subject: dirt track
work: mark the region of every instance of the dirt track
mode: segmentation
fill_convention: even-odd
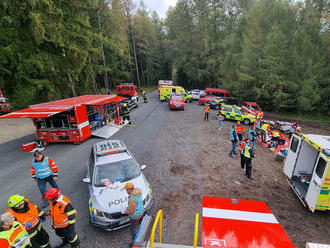
[[[289,186],[282,170],[284,164],[274,161],[274,154],[258,142],[256,149],[256,157],[253,161],[253,180],[247,179],[241,169],[239,156],[230,159],[228,155],[231,145],[229,138],[229,130],[233,122],[225,121],[223,129],[219,132],[216,127],[215,113],[210,114],[212,121],[202,121],[202,107],[193,104],[187,106],[187,110],[182,112],[174,111],[170,113],[166,129],[158,139],[159,162],[164,166],[162,172],[164,186],[159,205],[163,210],[166,217],[166,227],[168,235],[163,238],[170,243],[191,244],[193,237],[194,217],[197,212],[201,213],[202,201],[202,196],[211,196],[236,198],[265,201],[283,226],[296,246],[303,248],[309,242],[330,243],[330,226],[328,225],[330,218],[329,214],[323,213],[311,213],[303,206]],[[307,133],[321,133],[329,135],[330,132],[319,130],[309,127]]]

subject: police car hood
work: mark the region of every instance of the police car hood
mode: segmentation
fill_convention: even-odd
[[[128,208],[128,195],[123,188],[127,182],[133,183],[135,188],[141,189],[142,193],[142,199],[146,198],[149,192],[149,187],[146,182],[143,176],[141,175],[136,178],[122,183],[118,182],[112,187],[94,187],[94,198],[96,202],[95,206],[100,206],[100,210],[109,213],[120,212]]]

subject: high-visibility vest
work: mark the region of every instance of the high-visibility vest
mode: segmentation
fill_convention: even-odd
[[[273,134],[274,137],[280,137],[280,133],[278,131],[274,131]]]
[[[242,126],[236,126],[235,128],[237,133],[244,133],[245,132],[245,128]]]
[[[264,124],[261,126],[261,130],[266,131],[267,131],[269,125],[268,124]]]
[[[14,221],[12,226],[11,229],[7,230],[4,230],[0,231],[0,240],[3,239],[5,239],[9,244],[9,248],[12,247],[23,248],[31,244],[30,242],[29,235],[23,226],[23,225],[16,221]]]
[[[28,203],[28,211],[23,213],[24,212],[17,212],[12,209],[8,209],[5,213],[9,212],[13,214],[13,215],[16,219],[19,222],[24,226],[30,235],[30,238],[36,234],[39,228],[40,231],[41,227],[41,223],[39,219],[40,214],[39,213],[37,206],[32,203],[27,199],[24,200]],[[31,227],[27,228],[26,227],[27,222],[32,224]]]
[[[244,157],[249,158],[250,160],[251,156],[250,151],[250,147],[248,144],[245,148],[244,153]]]
[[[35,170],[35,173],[36,177],[41,179],[46,178],[52,175],[52,170],[49,165],[49,157],[44,157],[42,161],[40,162],[36,161],[35,158],[32,162],[32,165]]]
[[[248,145],[244,143],[246,142],[242,142],[239,148],[240,153],[243,154],[244,154],[245,148],[245,147]]]
[[[141,216],[144,210],[143,201],[142,202],[142,197],[141,195],[139,196],[129,196],[129,199],[133,199],[135,200],[137,204],[136,205],[136,209],[134,213],[130,215],[131,218],[135,218]]]
[[[64,228],[68,226],[70,224],[74,224],[69,222],[68,217],[71,214],[76,214],[76,210],[71,211],[69,212],[65,212],[65,209],[67,205],[71,203],[70,199],[67,197],[63,195],[61,195],[56,201],[56,202],[53,206],[53,203],[50,203],[50,211],[53,223],[53,226],[56,228]]]
[[[210,109],[209,105],[206,105],[204,111],[205,113],[209,113],[209,109]]]

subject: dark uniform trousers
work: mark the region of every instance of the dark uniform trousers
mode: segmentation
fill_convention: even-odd
[[[251,178],[252,166],[252,159],[250,158],[245,158],[246,164],[246,176],[249,178]]]
[[[240,153],[241,161],[241,168],[244,169],[245,167],[246,162],[246,158],[245,158],[244,154]]]
[[[33,248],[47,248],[51,247],[49,243],[49,236],[47,232],[41,226],[41,228],[36,234],[36,235],[31,238],[30,237],[31,243]]]
[[[80,242],[77,234],[75,231],[75,226],[74,224],[70,224],[70,225],[64,228],[56,228],[55,231],[56,235],[60,237],[63,241],[63,243],[71,243],[69,244],[73,247],[75,247],[79,246]]]

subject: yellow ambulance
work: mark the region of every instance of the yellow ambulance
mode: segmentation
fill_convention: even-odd
[[[192,96],[186,92],[184,88],[180,86],[164,86],[160,88],[160,99],[161,101],[165,101],[170,98],[172,94],[180,94],[185,102],[192,102]]]
[[[286,160],[283,171],[289,178],[290,185],[303,204],[309,208],[313,212],[316,210],[330,210],[330,136],[326,136],[310,134],[298,135],[293,133],[291,140]]]

